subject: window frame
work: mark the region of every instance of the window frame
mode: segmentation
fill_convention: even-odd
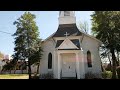
[[[64,11],[64,16],[70,16],[70,11]]]
[[[52,54],[51,51],[48,55],[48,69],[52,69]]]
[[[88,68],[92,68],[92,60],[91,53],[88,49],[87,54],[87,62]]]

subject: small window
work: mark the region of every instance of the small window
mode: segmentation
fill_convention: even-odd
[[[48,69],[52,69],[52,54],[50,52],[48,55]]]
[[[87,51],[87,61],[88,67],[92,67],[92,63],[91,56],[91,52],[89,51]]]
[[[70,11],[64,11],[64,16],[70,16]]]

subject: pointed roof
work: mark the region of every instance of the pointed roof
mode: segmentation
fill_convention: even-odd
[[[56,47],[57,49],[62,50],[60,49],[64,50],[62,49],[67,50],[78,50],[76,49],[80,50],[81,48],[80,47],[80,43],[78,39],[74,39],[70,40],[67,38],[64,40],[57,40]],[[67,44],[67,45],[66,46],[66,44]],[[64,47],[64,48],[63,49],[63,47]]]
[[[67,36],[77,36],[81,35],[81,33],[77,27],[76,24],[62,24],[60,25],[59,25],[58,29],[54,35],[52,36],[55,37],[65,37],[65,35],[64,35],[66,32],[70,34]]]
[[[64,50],[62,49],[66,50],[70,50],[68,49],[74,50],[79,49],[72,41],[67,38],[66,38],[57,49],[60,50]]]

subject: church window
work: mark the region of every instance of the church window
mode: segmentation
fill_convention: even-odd
[[[88,67],[92,67],[91,54],[91,52],[89,51],[87,51],[87,61]]]
[[[50,52],[48,55],[48,69],[52,69],[52,54]]]
[[[64,11],[64,16],[70,16],[70,11]]]

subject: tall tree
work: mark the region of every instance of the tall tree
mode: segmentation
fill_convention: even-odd
[[[88,34],[89,29],[88,22],[86,21],[82,22],[80,22],[79,25],[80,30],[81,30],[86,33]]]
[[[17,28],[17,31],[12,35],[15,36],[15,43],[14,41],[15,45],[14,52],[15,52],[13,56],[15,56],[13,57],[17,59],[15,60],[24,60],[28,59],[28,67],[29,79],[31,79],[31,66],[32,62],[31,58],[35,53],[36,51],[37,53],[36,44],[37,43],[39,39],[39,35],[38,28],[35,21],[33,20],[37,17],[35,15],[30,13],[31,12],[25,12],[23,15],[14,22],[14,26],[15,24]]]
[[[42,54],[43,51],[41,47],[41,39],[37,39],[39,40],[37,41],[35,46],[34,49],[35,49],[33,53],[30,58],[31,64],[32,65],[33,64],[37,65],[37,75],[39,72],[39,67]]]
[[[113,71],[112,78],[115,79],[116,79],[116,60],[115,51],[119,49],[117,48],[120,47],[120,12],[118,11],[96,11],[91,15],[92,17],[92,31],[95,36],[103,42],[105,47],[110,50],[110,52],[112,56],[112,62],[113,68],[112,73]]]
[[[80,30],[81,31],[82,31],[87,34],[88,34],[89,29],[88,22],[86,21],[82,22],[80,22],[78,27]],[[82,35],[81,44],[83,40],[85,35],[83,33]]]

